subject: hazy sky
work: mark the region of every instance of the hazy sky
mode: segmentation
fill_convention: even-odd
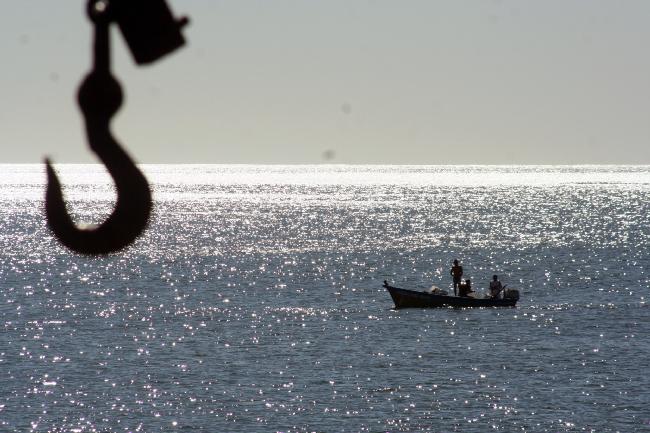
[[[136,67],[117,28],[113,30],[114,73],[123,85],[127,100],[112,126],[116,136],[139,162],[272,163],[322,163],[328,150],[335,163],[650,163],[650,1],[548,0],[471,1],[467,0],[301,0],[170,0],[175,15],[188,15],[193,22],[183,31],[190,45],[150,67]],[[38,162],[47,154],[57,162],[96,162],[83,137],[81,118],[75,102],[76,88],[90,65],[91,28],[84,14],[85,0],[7,2],[2,12],[0,47],[0,143],[4,151],[0,162]]]

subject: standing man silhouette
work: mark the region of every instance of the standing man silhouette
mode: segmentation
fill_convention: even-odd
[[[461,283],[461,279],[463,275],[463,270],[462,266],[460,266],[458,261],[456,258],[453,262],[453,266],[450,270],[450,275],[452,276],[453,282],[454,296],[457,296],[457,289],[458,287]]]

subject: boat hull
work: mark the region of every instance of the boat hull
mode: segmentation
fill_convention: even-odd
[[[494,299],[486,298],[482,299],[476,298],[440,295],[410,290],[384,285],[390,294],[395,305],[395,309],[408,308],[439,308],[443,307],[452,308],[466,308],[509,307],[515,307],[518,299]]]

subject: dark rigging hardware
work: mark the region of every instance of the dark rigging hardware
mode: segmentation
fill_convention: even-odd
[[[136,62],[141,65],[151,63],[182,46],[185,42],[180,30],[187,22],[186,17],[176,21],[164,0],[89,0],[87,10],[88,15],[94,26],[94,59],[93,68],[82,82],[78,92],[78,102],[84,118],[87,138],[91,149],[105,166],[115,183],[117,196],[116,205],[111,215],[102,224],[88,228],[78,228],[67,211],[59,180],[49,160],[45,159],[47,171],[47,187],[45,205],[48,224],[57,239],[64,245],[77,253],[89,255],[101,255],[116,252],[130,245],[146,228],[152,208],[151,192],[147,180],[131,158],[114,138],[110,130],[110,120],[119,109],[123,98],[120,84],[110,72],[109,26],[113,22],[117,23]]]

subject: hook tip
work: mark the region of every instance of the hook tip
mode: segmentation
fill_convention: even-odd
[[[47,176],[48,186],[54,184],[58,184],[58,176],[57,176],[51,161],[49,157],[44,158],[44,160],[46,167],[46,172]]]

